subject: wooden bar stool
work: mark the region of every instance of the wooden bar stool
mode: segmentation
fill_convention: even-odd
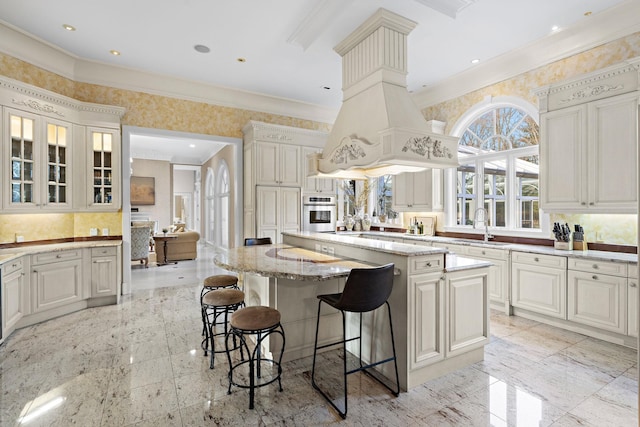
[[[347,279],[342,293],[318,295],[318,311],[312,369],[312,385],[340,415],[344,419],[347,414],[347,375],[362,371],[380,383],[396,396],[398,396],[400,389],[397,363],[390,307],[388,301],[393,286],[394,264],[388,264],[380,267],[370,268],[356,268],[352,269]],[[387,305],[391,344],[393,355],[385,359],[364,364],[362,358],[362,313],[373,311],[382,306]],[[318,350],[337,345],[341,344],[344,352],[343,359],[343,389],[345,406],[343,412],[317,384],[315,379],[316,369],[316,355]],[[340,311],[342,315],[343,331],[342,340],[318,346],[318,332],[322,302]],[[396,387],[393,389],[369,372],[368,369],[388,362],[393,362],[395,366]],[[347,351],[346,344],[355,340],[359,340],[359,367],[349,370],[347,368]],[[359,337],[346,338],[346,312],[359,313]],[[381,339],[372,332],[371,342]]]
[[[205,337],[201,345],[204,351],[205,356],[210,352],[210,368],[213,369],[214,365],[215,354],[225,352],[226,350],[215,350],[215,336],[226,336],[228,329],[228,316],[244,305],[244,292],[237,289],[230,288],[214,289],[204,294],[202,304],[202,309],[206,324],[205,333]],[[224,332],[215,332],[215,325],[224,324]],[[224,322],[218,322],[218,317],[224,314]],[[235,340],[233,349],[239,348]]]
[[[206,335],[206,328],[207,328],[204,309],[202,305],[203,303],[203,298],[206,293],[216,289],[229,288],[238,289],[238,277],[231,275],[226,275],[222,274],[220,275],[216,275],[210,276],[204,279],[203,284],[203,289],[201,290],[200,301],[202,313],[202,320],[203,326],[202,335]],[[205,350],[205,356],[207,355]]]
[[[232,314],[230,322],[230,327],[226,336],[225,343],[229,365],[229,383],[228,394],[230,394],[232,385],[249,389],[249,409],[254,409],[254,400],[255,388],[262,387],[278,381],[279,391],[283,391],[281,381],[282,370],[281,361],[285,346],[285,338],[284,331],[280,323],[281,316],[278,310],[263,306],[253,306],[240,309]],[[265,339],[278,334],[283,342],[278,360],[271,359],[263,357],[261,348]],[[246,350],[249,360],[242,360],[233,364],[231,357],[232,348],[228,345],[231,337],[240,339],[238,345],[242,353],[242,349]],[[249,384],[241,384],[234,381],[233,376],[235,371],[246,365],[249,369]],[[263,365],[268,366],[277,370],[275,374],[262,379]],[[250,335],[255,335],[255,347],[250,351],[248,339]]]

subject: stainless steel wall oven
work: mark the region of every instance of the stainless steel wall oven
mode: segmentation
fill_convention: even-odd
[[[336,227],[337,204],[335,196],[319,195],[305,195],[303,198],[303,231],[318,232],[336,232]]]

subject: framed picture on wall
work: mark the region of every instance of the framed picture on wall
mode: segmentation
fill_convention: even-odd
[[[130,183],[130,195],[131,205],[155,205],[155,177],[142,177],[132,176]]]

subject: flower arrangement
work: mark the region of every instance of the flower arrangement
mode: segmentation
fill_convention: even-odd
[[[371,187],[369,180],[364,180],[363,185],[360,191],[356,191],[355,185],[351,185],[351,181],[343,181],[341,186],[344,193],[349,203],[349,206],[353,207],[355,215],[359,214],[362,209],[366,207],[369,198]]]

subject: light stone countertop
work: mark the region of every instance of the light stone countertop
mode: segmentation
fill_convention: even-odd
[[[261,276],[296,280],[315,281],[321,281],[348,276],[352,268],[368,268],[374,266],[361,261],[338,257],[284,244],[245,246],[229,249],[228,253],[221,253],[215,256],[214,263],[219,267],[233,272],[256,274]]]
[[[453,253],[447,253],[445,257],[445,272],[452,272],[485,267],[489,267],[493,265],[490,261],[481,260],[458,256],[457,254]]]
[[[416,241],[434,242],[454,244],[464,246],[470,246],[481,247],[546,255],[562,256],[594,260],[614,262],[638,263],[638,255],[634,254],[615,252],[589,250],[585,251],[575,250],[570,251],[564,250],[559,250],[549,246],[530,245],[495,242],[491,242],[486,243],[479,240],[433,236],[419,236],[402,233],[370,231],[368,232],[355,232],[349,233],[350,237],[356,237],[356,235],[365,234],[370,236],[393,237]]]
[[[44,245],[28,245],[17,247],[4,249],[0,249],[0,265],[11,261],[22,256],[43,253],[53,252],[76,249],[118,246],[122,244],[122,240],[98,240],[94,241],[73,242]]]

